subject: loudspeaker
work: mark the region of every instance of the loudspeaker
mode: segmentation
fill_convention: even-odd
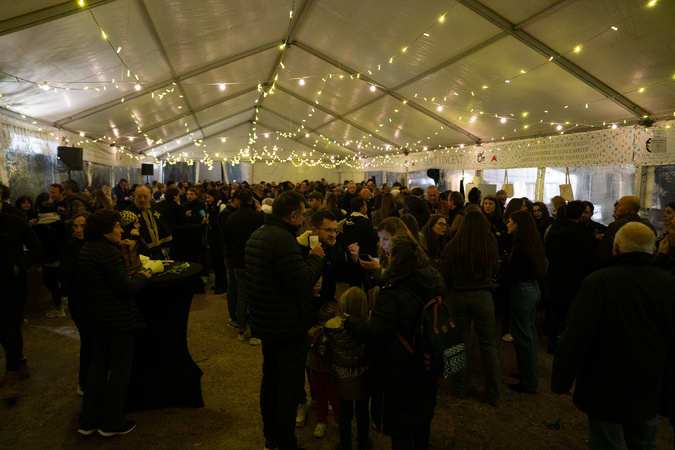
[[[83,148],[71,147],[59,146],[57,149],[57,156],[60,163],[66,170],[75,171],[83,171]]]
[[[149,164],[143,163],[142,166],[142,176],[154,176],[154,166],[153,164]]]
[[[440,177],[440,169],[428,169],[427,172],[427,177],[432,179],[434,180],[436,185],[438,185]]]

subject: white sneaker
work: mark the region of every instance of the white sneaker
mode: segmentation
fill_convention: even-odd
[[[296,418],[296,427],[299,428],[303,427],[305,425],[306,417],[306,405],[298,405],[297,413]]]
[[[255,337],[251,337],[249,343],[252,346],[257,346],[262,344],[262,343],[260,339]]]
[[[237,339],[239,342],[243,342],[250,338],[251,336],[251,332],[249,328],[247,328],[245,332],[243,331],[239,331],[237,338]]]
[[[511,334],[509,333],[502,336],[501,339],[504,342],[509,342],[507,343],[513,342],[513,338]]]
[[[315,437],[320,438],[324,437],[324,436],[326,432],[326,424],[318,423],[315,428],[313,435]]]
[[[48,312],[44,315],[48,318],[61,318],[66,317],[66,315],[63,307],[59,308],[61,309],[56,309]]]
[[[230,318],[228,321],[228,326],[235,329],[239,329],[239,326],[237,322]]]

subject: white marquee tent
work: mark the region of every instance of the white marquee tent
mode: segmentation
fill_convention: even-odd
[[[85,147],[85,159],[111,165],[184,161],[225,162],[250,166],[252,179],[303,175],[335,181],[373,170],[403,172],[432,167],[478,170],[474,155],[507,151],[499,168],[594,165],[617,164],[673,164],[671,157],[639,162],[633,157],[656,127],[665,143],[675,111],[675,3],[671,0],[525,0],[390,1],[359,0],[96,0],[86,1],[36,0],[4,3],[0,16],[0,116],[4,150],[54,154],[57,144]],[[589,165],[587,153],[627,145],[621,156],[602,154]],[[542,159],[527,161],[528,149],[543,145],[549,139]],[[579,148],[574,160],[554,161],[573,144]],[[570,144],[572,136],[581,136],[582,143]]]

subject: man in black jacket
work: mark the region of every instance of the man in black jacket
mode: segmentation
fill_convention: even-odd
[[[126,209],[138,215],[139,221],[141,227],[139,231],[142,239],[145,241],[151,253],[151,259],[158,260],[164,259],[162,251],[162,247],[171,248],[171,242],[173,237],[169,228],[165,222],[162,214],[151,201],[151,194],[149,189],[144,186],[139,186],[134,193],[134,203]]]
[[[311,250],[307,259],[303,259],[301,251],[296,240],[297,229],[305,219],[306,209],[306,199],[298,192],[289,191],[281,194],[274,202],[272,214],[265,215],[264,225],[254,232],[246,244],[245,253],[246,279],[249,297],[249,310],[252,333],[262,339],[263,371],[260,399],[266,448],[285,450],[298,449],[295,433],[295,420],[299,396],[303,388],[307,349],[307,332],[314,324],[310,294],[321,273],[324,252],[320,244]]]
[[[566,330],[561,337],[553,362],[551,386],[554,393],[566,394],[577,379],[573,400],[575,405],[589,416],[589,448],[620,448],[622,434],[630,448],[655,448],[660,398],[666,364],[673,357],[675,321],[675,276],[654,266],[653,252],[655,239],[653,232],[644,224],[635,222],[624,225],[614,237],[612,266],[594,272],[585,279],[571,307]]]
[[[19,398],[19,379],[29,377],[28,369],[22,352],[23,348],[23,341],[21,331],[21,326],[26,299],[27,287],[26,270],[39,259],[42,249],[42,245],[30,226],[24,219],[8,214],[3,213],[4,203],[0,202],[0,284],[2,291],[0,298],[0,329],[1,343],[5,351],[5,368],[3,400],[15,400]],[[29,250],[24,252],[24,246]]]
[[[567,312],[585,277],[590,274],[594,261],[594,256],[591,238],[580,221],[586,207],[582,201],[572,201],[567,205],[565,218],[560,218],[552,224],[545,241],[546,256],[549,262],[546,278],[546,282],[551,295],[551,299],[546,311],[546,318],[544,330],[548,337],[548,354],[554,354]]]
[[[261,345],[260,340],[256,337],[251,337],[251,332],[248,328],[248,312],[245,263],[244,264],[245,244],[253,232],[263,225],[265,214],[255,209],[253,202],[252,190],[247,189],[241,189],[238,195],[239,209],[230,215],[225,224],[223,237],[224,249],[233,268],[235,275],[237,287],[237,299],[236,314],[239,330],[238,341],[243,342],[250,337],[250,345]]]
[[[343,240],[342,242],[343,248],[347,248],[354,243],[358,243],[361,254],[367,254],[374,257],[377,256],[377,244],[379,240],[377,233],[374,229],[371,221],[367,216],[367,204],[365,200],[359,196],[351,200],[352,213],[346,218],[343,228]]]

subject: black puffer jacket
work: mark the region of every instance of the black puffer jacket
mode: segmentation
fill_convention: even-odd
[[[360,248],[359,253],[377,257],[377,244],[379,240],[378,234],[374,229],[371,221],[365,216],[357,212],[353,212],[345,221],[342,233],[342,247],[346,249],[353,243],[358,243]]]
[[[90,331],[99,334],[113,334],[119,332],[131,331],[134,327],[134,317],[139,313],[131,297],[143,287],[147,281],[147,277],[139,272],[129,278],[120,249],[105,238],[90,240],[82,247],[77,265],[81,297],[81,311],[83,326]]]
[[[420,378],[414,355],[409,354],[395,334],[397,330],[410,343],[424,303],[438,295],[444,294],[446,290],[442,277],[435,269],[426,267],[415,271],[407,277],[390,282],[382,288],[373,309],[370,321],[352,315],[344,322],[344,328],[362,342],[372,345],[372,367],[375,373],[375,378],[381,382],[384,392],[384,429],[393,436],[400,437],[408,436],[424,430],[432,420],[436,401],[437,386],[434,380]]]
[[[267,214],[265,218],[264,225],[256,230],[246,244],[245,251],[245,262],[251,327],[254,335],[262,339],[284,339],[302,335],[314,325],[315,320],[310,297],[311,291],[321,275],[322,261],[320,257],[310,254],[306,261],[303,259],[300,248],[296,240],[297,227],[272,214]]]

